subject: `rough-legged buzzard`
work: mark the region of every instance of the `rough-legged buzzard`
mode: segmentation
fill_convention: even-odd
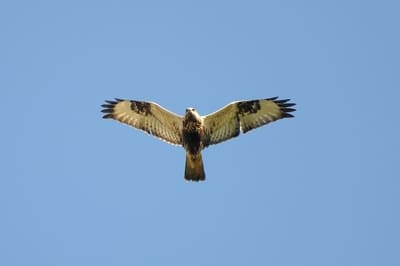
[[[184,116],[178,115],[167,110],[156,103],[131,100],[116,99],[113,101],[108,101],[102,105],[104,114],[103,118],[110,118],[144,131],[174,145],[183,146],[186,152],[185,174],[184,176],[186,180],[197,181],[205,180],[205,175],[201,151],[210,145],[217,144],[237,136],[242,132],[245,133],[253,129],[282,118],[289,118],[294,116],[290,113],[296,110],[292,107],[296,103],[291,103],[289,99],[279,100],[277,96],[272,98],[233,102],[220,109],[215,112],[205,116],[200,116],[194,108],[187,108]]]

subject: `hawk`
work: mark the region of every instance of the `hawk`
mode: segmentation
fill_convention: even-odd
[[[171,144],[182,146],[186,152],[186,158],[184,179],[191,181],[201,181],[205,180],[205,175],[201,151],[211,145],[217,144],[227,140],[238,136],[240,132],[244,133],[279,119],[294,117],[291,113],[295,111],[292,107],[296,103],[291,103],[289,99],[278,99],[278,96],[273,98],[239,101],[233,102],[227,105],[213,113],[205,116],[200,116],[198,112],[192,107],[186,109],[185,115],[181,116],[174,113],[153,102],[119,99],[117,98],[102,105],[105,119],[113,119],[143,131]]]

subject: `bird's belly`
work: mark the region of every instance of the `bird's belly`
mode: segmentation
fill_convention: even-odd
[[[185,131],[187,132],[183,132],[183,144],[184,148],[192,154],[197,154],[201,149],[201,135],[196,131]]]

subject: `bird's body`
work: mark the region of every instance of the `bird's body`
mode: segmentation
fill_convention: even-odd
[[[187,108],[184,116],[180,116],[169,111],[163,108],[158,104],[150,102],[116,99],[113,101],[108,101],[101,106],[105,108],[101,112],[106,113],[102,118],[111,118],[132,126],[155,136],[171,144],[182,146],[186,152],[185,175],[185,180],[198,181],[205,180],[205,175],[201,151],[210,145],[217,144],[237,136],[242,132],[245,133],[250,130],[282,118],[294,116],[289,113],[295,111],[292,107],[295,103],[289,103],[289,100],[279,100],[275,97],[266,99],[233,102],[213,113],[206,116],[200,116],[194,108]]]
[[[203,122],[203,118],[198,115],[194,108],[188,108],[182,122],[182,144],[186,152],[185,175],[185,179],[197,181],[201,180],[205,180],[205,175],[201,152],[204,147],[204,140],[205,132]]]

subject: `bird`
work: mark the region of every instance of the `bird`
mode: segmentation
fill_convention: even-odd
[[[113,119],[119,122],[126,124],[156,137],[170,144],[180,146],[184,148],[186,155],[184,178],[188,181],[203,181],[206,179],[201,151],[211,145],[215,145],[233,138],[239,136],[241,132],[245,133],[274,121],[284,118],[291,118],[295,116],[292,113],[297,110],[291,107],[297,105],[288,99],[280,99],[276,97],[271,98],[237,101],[231,102],[215,112],[202,116],[192,107],[186,108],[185,115],[181,116],[170,111],[158,104],[154,102],[134,100],[115,98],[114,100],[107,100],[101,106],[104,119]]]

